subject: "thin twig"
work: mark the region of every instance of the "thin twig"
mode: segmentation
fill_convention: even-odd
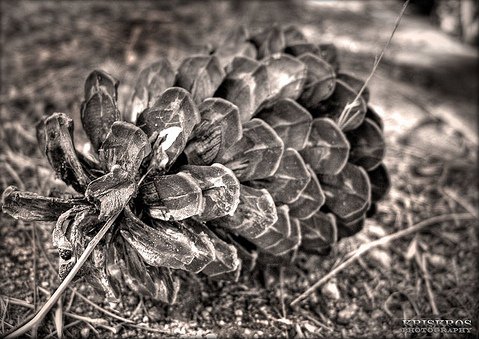
[[[25,129],[19,122],[6,122],[2,127],[6,130],[11,130],[15,131],[15,134],[21,137],[28,142],[32,144],[36,144],[37,143],[37,139],[34,133],[30,132],[30,131]]]
[[[334,329],[328,326],[324,323],[315,318],[314,316],[310,314],[310,312],[304,310],[300,310],[301,314],[316,325],[321,328],[321,327],[325,328],[329,331],[334,331]]]
[[[81,321],[79,320],[77,320],[73,322],[68,324],[63,327],[63,330],[65,330],[69,328],[78,325]],[[55,330],[44,338],[45,339],[51,338],[52,337],[56,335],[57,331]]]
[[[57,307],[55,311],[54,321],[56,330],[58,334],[58,338],[61,339],[63,338],[64,328],[64,322],[63,301],[60,297],[57,303]]]
[[[109,316],[116,319],[126,323],[133,323],[133,321],[129,319],[119,316],[113,313],[98,305],[91,301],[87,298],[78,292],[77,291],[73,291],[74,294],[79,297],[90,305],[104,313]]]
[[[9,174],[18,186],[20,190],[25,190],[25,186],[23,182],[17,173],[8,162],[4,162],[3,165]]]
[[[331,278],[354,262],[364,254],[375,247],[382,246],[390,242],[409,235],[416,233],[434,225],[444,222],[454,220],[455,217],[459,220],[475,220],[474,216],[468,213],[462,213],[458,214],[446,214],[433,217],[420,222],[413,226],[383,237],[374,241],[362,245],[356,250],[352,252],[348,259],[336,267],[291,302],[290,306],[295,306],[311,294]]]
[[[444,187],[445,188],[441,188],[441,191],[447,196],[453,200],[466,210],[468,212],[472,215],[479,219],[479,216],[475,208],[468,203],[468,202],[461,198],[452,190],[448,188]]]
[[[119,316],[94,303],[94,302],[90,300],[79,292],[78,292],[76,288],[69,287],[73,295],[80,297],[81,299],[93,307],[99,310],[107,315],[120,321],[128,323],[133,322],[132,320]],[[57,273],[54,267],[44,249],[41,243],[39,243],[38,246],[48,265],[53,274],[57,275]],[[70,301],[68,306],[72,306],[70,304],[73,300],[72,301],[73,297]],[[69,307],[67,307],[67,312],[69,309]],[[38,237],[37,236],[37,241],[39,241]]]
[[[427,264],[426,255],[422,255],[420,268],[423,273],[427,292],[431,307],[432,313],[435,315],[439,315],[439,312],[435,301],[435,297],[431,286],[431,278],[429,272],[427,268]]]
[[[106,320],[98,318],[92,318],[78,315],[73,313],[67,312],[65,312],[65,315],[75,319],[80,320],[86,322],[92,323],[96,325],[101,325],[105,324]],[[25,307],[30,309],[34,309],[34,305],[31,304],[26,301],[12,297],[4,296],[1,297],[6,300],[10,303],[10,304]]]
[[[280,282],[280,295],[282,314],[282,316],[285,320],[286,318],[286,309],[284,299],[284,266],[282,266],[281,265],[279,274]]]
[[[9,304],[8,299],[6,302],[5,300],[5,305],[2,304],[3,309],[2,318],[1,316],[1,321],[2,333],[6,332],[5,331],[5,327],[4,326],[6,322],[5,321],[6,316]],[[3,299],[2,302],[3,304]]]
[[[120,212],[119,212],[107,221],[100,230],[89,243],[87,247],[77,262],[73,267],[67,276],[53,294],[32,319],[28,321],[6,336],[5,338],[15,338],[23,334],[31,329],[44,318],[51,308],[57,301],[69,285],[88,258],[94,249],[109,229],[116,219]]]
[[[90,324],[88,323],[85,324],[98,336],[99,336],[99,333],[97,329]]]
[[[133,311],[130,316],[130,318],[132,318],[138,314],[143,308],[144,310],[143,299],[140,295],[139,301],[137,305]]]
[[[33,258],[33,292],[34,312],[38,311],[37,310],[38,306],[37,301],[38,303],[37,279],[37,261],[36,240],[35,242],[36,234],[36,223],[32,223],[32,236]],[[33,327],[32,332],[32,337],[35,338],[37,337],[37,330],[38,324]]]
[[[32,240],[33,261],[33,301],[34,309],[36,312],[37,308],[37,259],[36,240],[35,242],[36,236],[36,225],[34,222],[32,225],[32,237],[31,242]]]
[[[47,264],[49,267],[49,268],[54,275],[58,277],[57,272],[55,268],[48,257],[48,256],[37,234],[35,241],[36,240],[41,253],[47,262]]]
[[[356,96],[352,103],[347,104],[342,111],[338,120],[338,124],[341,128],[348,120],[344,121],[351,110],[358,105],[358,101],[364,91],[367,87],[371,79],[375,73],[386,51],[389,46],[392,39],[398,27],[408,5],[410,0],[406,0],[404,4],[400,13],[397,18],[392,32],[382,50],[379,56],[375,58],[375,62],[374,62],[372,71],[371,72]]]
[[[12,297],[6,296],[1,296],[1,298],[9,303],[9,304],[21,306],[32,309],[35,307],[26,301]]]
[[[159,333],[166,334],[171,334],[170,332],[163,330],[155,328],[139,325],[138,325],[131,323],[124,324],[130,327],[139,329],[147,331]]]
[[[75,293],[77,289],[76,287],[72,288],[71,287],[69,288],[71,292],[70,297],[66,305],[65,310],[68,311],[70,310],[73,304],[75,297]]]
[[[82,316],[69,312],[64,312],[64,315],[74,319],[98,326],[100,326],[111,331],[115,333],[118,331],[113,327],[106,325],[107,321],[102,318],[93,318]],[[33,305],[23,300],[12,297],[1,296],[11,304],[21,306],[32,309],[35,307]],[[8,336],[4,338],[10,338]]]

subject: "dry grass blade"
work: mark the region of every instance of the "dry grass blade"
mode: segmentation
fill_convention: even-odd
[[[99,310],[105,314],[120,321],[127,323],[132,323],[134,322],[130,319],[125,318],[117,315],[96,304],[75,290],[73,293],[81,299],[90,305]]]
[[[6,332],[5,331],[5,324],[6,324],[5,320],[7,313],[9,304],[8,300],[4,301],[2,298],[1,303],[1,309],[3,310],[0,322],[1,323],[2,333]]]
[[[32,228],[32,239],[33,263],[33,267],[32,271],[33,277],[33,293],[34,311],[37,311],[38,305],[38,301],[37,280],[37,259],[36,240],[35,242],[36,234],[36,227],[37,227],[35,223],[33,223]],[[38,324],[32,328],[32,337],[36,338],[37,336]]]
[[[323,322],[320,321],[313,316],[309,313],[303,310],[301,310],[300,313],[306,318],[312,322],[319,327],[327,329],[329,331],[334,331],[334,329],[328,326]]]
[[[166,334],[172,334],[169,332],[161,329],[155,328],[154,328],[146,326],[139,325],[133,324],[124,324],[127,326],[134,328],[141,329],[146,331],[159,333]]]
[[[17,172],[12,167],[8,162],[4,162],[3,165],[6,170],[15,182],[20,189],[23,190],[25,189],[25,186],[23,182],[19,176]]]
[[[63,331],[64,327],[63,318],[63,305],[61,297],[58,301],[56,310],[55,311],[55,315],[54,320],[56,331],[58,334],[58,338],[61,339],[63,338]]]
[[[322,278],[315,283],[299,296],[292,301],[290,305],[293,307],[301,302],[327,281],[338,273],[343,270],[363,255],[372,249],[398,239],[421,231],[429,227],[443,222],[455,220],[473,220],[476,218],[469,213],[460,213],[458,214],[446,214],[433,217],[420,222],[406,229],[393,233],[371,242],[362,245],[356,250],[352,252],[348,255],[348,259],[336,267]]]
[[[1,297],[3,302],[4,300],[6,303],[21,306],[33,309],[34,307],[34,306],[27,302],[23,300],[18,299],[13,297],[4,296],[2,295]]]
[[[371,79],[375,73],[384,55],[386,50],[389,46],[392,39],[398,27],[408,5],[411,0],[406,0],[404,4],[400,13],[397,18],[392,32],[386,43],[383,48],[379,56],[375,58],[375,61],[371,72],[356,96],[352,103],[347,104],[339,117],[338,124],[340,127],[347,123],[347,117],[352,109],[358,105],[358,101],[364,91],[367,87]]]
[[[37,307],[37,302],[38,298],[37,293],[37,259],[36,240],[35,242],[36,236],[36,227],[35,223],[33,223],[32,228],[32,240],[33,262],[33,267],[32,271],[33,279],[33,301],[35,309],[36,311]]]
[[[99,326],[108,330],[116,334],[118,331],[116,327],[108,326],[106,320],[102,318],[94,318],[82,316],[72,313],[68,312],[64,312],[64,315],[76,320],[84,322],[91,325]],[[2,299],[8,302],[13,305],[21,306],[32,309],[35,307],[26,301],[11,297],[6,296],[2,296]],[[44,291],[44,293],[48,293],[48,291]],[[65,326],[63,329],[67,328]],[[8,338],[8,336],[4,338]]]
[[[82,322],[79,320],[77,320],[68,324],[63,327],[63,330],[65,330],[71,327],[73,327],[77,325]],[[57,334],[58,332],[55,330],[44,338],[45,339],[51,338]],[[60,338],[60,335],[57,336]]]
[[[65,312],[64,314],[75,319],[83,321],[97,325],[104,325],[106,321],[103,319],[98,319],[81,316],[69,312]],[[23,300],[12,297],[4,296],[1,298],[9,302],[10,304],[25,307],[30,309],[34,309],[33,305]],[[44,291],[45,294],[48,291]]]
[[[432,290],[431,281],[431,277],[427,268],[427,264],[426,255],[422,255],[420,268],[422,271],[424,276],[426,288],[431,307],[432,313],[435,315],[439,315],[439,311],[436,304],[435,299],[434,293]]]
[[[96,304],[80,293],[74,288],[69,287],[72,292],[72,297],[68,303],[66,309],[67,312],[70,308],[73,301],[73,296],[77,296],[90,305],[95,308],[99,310],[105,314],[120,321],[127,323],[132,323],[133,321],[129,319],[119,316]],[[36,240],[41,253],[47,262],[48,266],[52,273],[56,275],[57,273],[53,265],[48,257],[37,236]]]
[[[6,336],[5,338],[15,338],[20,336],[30,330],[44,318],[51,308],[58,300],[71,282],[80,269],[86,261],[94,249],[112,225],[120,213],[117,213],[105,223],[100,230],[90,242],[85,250],[77,262],[55,292],[36,314],[33,318],[29,320],[24,324],[17,328]]]
[[[280,295],[281,301],[282,317],[286,319],[286,309],[284,299],[284,268],[282,265],[280,268]]]
[[[477,212],[476,208],[463,199],[455,192],[451,189],[445,187],[440,190],[447,196],[453,200],[461,206],[468,212],[474,216],[479,220],[479,216]]]

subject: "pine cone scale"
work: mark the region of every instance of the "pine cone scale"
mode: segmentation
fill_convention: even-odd
[[[140,73],[123,118],[117,107],[119,82],[106,72],[94,71],[85,80],[85,94],[81,109],[82,125],[92,145],[92,154],[77,153],[72,138],[72,120],[62,113],[56,113],[40,122],[37,127],[39,145],[57,175],[82,196],[74,199],[46,197],[8,187],[3,194],[3,210],[18,219],[28,220],[57,221],[53,233],[54,246],[59,250],[60,276],[64,278],[102,224],[112,218],[117,218],[80,273],[110,300],[119,300],[124,287],[168,303],[176,301],[180,282],[175,276],[175,270],[182,270],[216,279],[236,279],[259,262],[269,265],[288,264],[299,250],[322,255],[328,253],[339,239],[360,231],[366,217],[373,213],[377,202],[387,194],[390,179],[383,161],[386,147],[382,119],[369,104],[371,93],[365,87],[358,101],[353,102],[365,83],[350,73],[340,70],[336,48],[330,44],[312,44],[293,26],[285,28],[276,26],[253,34],[240,27],[209,54],[185,58],[176,71],[167,59],[161,58]]]

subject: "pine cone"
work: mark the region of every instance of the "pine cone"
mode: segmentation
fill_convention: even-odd
[[[66,114],[56,113],[42,120],[37,127],[38,143],[57,175],[80,194],[72,198],[45,197],[8,187],[3,194],[3,210],[17,219],[54,221],[53,242],[60,255],[60,276],[64,278],[106,219],[118,218],[81,270],[80,275],[106,294],[108,300],[119,300],[123,286],[173,304],[179,286],[171,271],[178,269],[222,279],[236,279],[240,273],[242,264],[251,267],[258,260],[268,264],[290,262],[298,249],[319,254],[327,253],[339,238],[352,235],[362,228],[366,215],[387,192],[390,179],[382,162],[385,150],[381,119],[368,104],[369,92],[364,90],[356,103],[356,96],[365,83],[350,74],[339,71],[335,46],[310,44],[295,27],[281,28],[276,26],[252,36],[243,28],[232,33],[211,55],[193,56],[185,59],[176,72],[165,58],[141,71],[123,121],[117,106],[118,81],[103,71],[94,71],[87,77],[81,113],[83,127],[91,142],[93,154],[82,154],[75,149],[73,139],[73,121]]]

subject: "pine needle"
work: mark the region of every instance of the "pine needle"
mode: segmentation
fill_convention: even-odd
[[[359,99],[364,91],[367,87],[369,83],[376,71],[385,53],[388,48],[397,29],[408,5],[411,0],[406,0],[403,6],[401,11],[396,20],[393,30],[386,43],[382,49],[379,56],[376,57],[373,66],[372,70],[368,77],[359,91],[356,96],[352,103],[347,104],[340,115],[338,122],[339,128],[345,125],[356,116],[348,117],[350,113],[353,108],[358,106],[359,102]]]
[[[336,267],[315,283],[299,296],[291,302],[290,306],[295,306],[306,298],[331,278],[343,270],[354,262],[363,255],[375,247],[382,246],[390,242],[409,235],[422,231],[427,228],[442,222],[451,221],[456,218],[459,220],[475,220],[474,216],[468,213],[462,213],[458,214],[446,214],[433,217],[420,222],[413,226],[397,232],[393,233],[371,242],[362,245],[356,250],[347,255],[348,259]]]
[[[64,321],[63,320],[63,306],[62,299],[60,298],[57,303],[57,307],[55,311],[54,321],[55,325],[56,331],[58,334],[58,338],[61,339],[63,338]]]
[[[431,277],[427,268],[427,264],[426,255],[422,255],[420,268],[423,274],[425,282],[426,288],[426,289],[430,303],[432,312],[436,316],[440,314],[436,304],[434,292],[433,292],[431,284]]]
[[[73,327],[81,323],[81,321],[77,320],[75,321],[70,323],[64,326],[63,329],[64,330],[69,329],[67,328]],[[47,339],[53,337],[58,333],[57,330],[55,330],[44,338],[45,339]],[[60,335],[57,336],[60,338]]]
[[[68,311],[73,301],[73,296],[77,296],[84,301],[93,307],[97,309],[105,314],[122,322],[129,323],[133,322],[132,320],[117,315],[111,312],[90,300],[79,292],[78,292],[76,288],[69,287],[70,291],[71,289],[72,296],[65,310]],[[47,255],[41,243],[37,243],[40,250],[47,263],[49,268],[55,276],[57,272]],[[38,236],[36,241],[39,241]]]
[[[15,338],[20,336],[30,330],[43,319],[53,306],[58,300],[69,285],[88,258],[94,249],[112,225],[121,212],[115,215],[106,222],[100,230],[89,243],[87,247],[79,259],[54,293],[36,314],[33,318],[17,328],[4,338]]]

